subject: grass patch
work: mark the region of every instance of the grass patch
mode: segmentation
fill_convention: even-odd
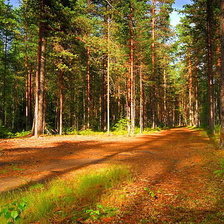
[[[13,221],[12,217],[1,215],[0,219],[0,223],[5,223],[10,222],[15,223],[32,223],[38,221],[42,223],[50,223],[54,221],[62,220],[66,217],[74,217],[81,219],[91,218],[93,216],[96,218],[101,218],[111,214],[117,209],[113,208],[108,208],[102,205],[99,205],[98,202],[104,193],[124,181],[130,179],[130,173],[128,167],[118,166],[109,167],[83,173],[70,178],[66,180],[62,179],[56,179],[44,184],[37,184],[25,189],[3,194],[0,197],[0,207],[2,212],[6,208],[11,213],[13,211],[12,215],[16,216],[17,220]],[[25,203],[24,210],[20,211],[17,205],[21,205],[21,203]],[[13,203],[15,205],[11,211],[10,207]],[[79,216],[77,215],[80,211],[81,208],[81,212]],[[86,212],[82,212],[84,208]]]

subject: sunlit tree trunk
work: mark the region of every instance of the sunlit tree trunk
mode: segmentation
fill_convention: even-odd
[[[140,61],[139,72],[139,80],[140,84],[139,82],[140,88],[140,109],[139,113],[140,111],[139,116],[140,116],[139,119],[140,133],[142,133],[144,128],[144,122],[143,124],[144,120],[143,122],[144,113],[143,104],[144,106],[143,97],[143,81],[142,66],[141,62]]]
[[[164,68],[163,75],[163,81],[164,85],[163,88],[164,86],[163,91],[164,91],[163,94],[163,121],[166,126],[167,124],[167,78],[166,71]]]
[[[44,133],[44,92],[45,72],[45,67],[46,39],[46,34],[45,25],[42,21],[39,24],[39,37],[38,50],[38,54],[36,78],[35,83],[36,83],[35,90],[35,105],[34,124],[34,136],[37,137]]]
[[[110,19],[108,15],[107,22],[107,52],[108,50],[107,55],[107,133],[109,136],[110,130],[110,49],[109,44],[110,46]]]
[[[189,78],[189,86],[188,84],[189,88],[189,124],[190,126],[194,126],[193,115],[194,114],[193,107],[193,76],[192,65],[191,58],[187,59],[189,60],[188,68]]]
[[[61,70],[59,73],[59,135],[62,135],[63,125],[63,73]]]
[[[152,34],[152,42],[151,46],[152,56],[152,77],[154,81],[156,75],[155,72],[156,71],[155,64],[156,57],[155,52],[155,31],[156,21],[155,17],[156,11],[155,6],[156,8],[156,0],[152,0],[152,20],[151,24]],[[157,88],[153,87],[153,91],[152,93],[154,97],[153,101],[152,99],[152,105],[151,103],[152,109],[152,128],[154,129],[156,126],[155,118],[156,102],[156,89]]]
[[[86,128],[89,129],[90,127],[90,111],[91,101],[90,90],[91,92],[90,87],[91,89],[90,84],[90,50],[88,46],[87,48],[87,53],[86,58],[87,56],[86,67],[86,100],[85,105],[86,109],[85,107],[86,115]]]
[[[130,42],[130,47],[129,45],[130,51],[129,55],[130,59],[130,134],[134,134],[135,126],[135,88],[134,71],[134,38],[133,21],[133,9],[131,5],[130,6],[129,23]]]

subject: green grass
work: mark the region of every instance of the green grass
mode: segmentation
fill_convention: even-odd
[[[10,208],[12,203],[19,204],[24,200],[26,204],[26,209],[22,211],[16,223],[31,223],[39,220],[42,223],[50,223],[50,220],[54,219],[59,220],[68,216],[70,217],[76,210],[79,211],[82,206],[84,206],[94,211],[94,209],[102,196],[106,191],[124,181],[130,179],[130,173],[128,167],[116,166],[110,166],[112,167],[104,168],[75,176],[66,180],[62,179],[56,179],[44,184],[37,184],[29,187],[29,188],[8,193],[5,193],[0,196],[0,204],[1,210],[4,208]],[[7,219],[2,216],[0,218],[0,223],[7,223]],[[110,210],[106,209],[101,208],[101,210]]]

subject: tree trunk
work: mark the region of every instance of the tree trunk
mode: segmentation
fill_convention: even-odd
[[[30,68],[28,68],[28,64],[27,60],[29,59],[25,58],[25,62],[26,78],[26,96],[25,94],[26,100],[26,108],[25,112],[26,120],[26,130],[30,130],[32,123],[32,69]]]
[[[220,140],[220,148],[223,149],[224,149],[224,0],[221,0],[221,14],[220,18],[221,30],[221,84],[220,89],[221,87],[220,100],[220,107],[221,114],[220,112],[221,123]]]
[[[3,91],[2,95],[3,101],[3,125],[6,126],[7,126],[7,116],[6,99],[6,75],[8,71],[7,59],[8,55],[7,57],[8,52],[7,54],[8,44],[8,37],[6,34],[5,38],[4,55],[4,64],[3,81]]]
[[[154,80],[156,76],[155,71],[156,71],[155,66],[155,57],[156,59],[155,52],[155,22],[156,24],[155,15],[156,11],[155,10],[155,0],[152,0],[152,20],[151,24],[152,32],[152,42],[151,46],[152,56],[152,80]],[[153,98],[151,106],[152,106],[152,128],[154,129],[156,125],[155,118],[156,102],[156,91],[154,86],[153,89],[153,93],[152,91]]]
[[[42,22],[40,22],[39,27],[39,34],[38,53],[38,59],[37,63],[38,63],[37,67],[36,78],[35,83],[36,81],[35,100],[35,110],[34,121],[35,119],[34,126],[34,136],[37,137],[44,133],[44,92],[45,72],[45,59],[46,47],[45,24]]]
[[[143,119],[144,114],[143,107],[143,80],[142,69],[142,65],[140,61],[139,74],[140,90],[140,109],[139,113],[140,111],[139,119],[140,133],[142,133],[144,128]]]
[[[163,94],[163,122],[165,125],[166,127],[167,125],[167,82],[166,71],[164,68],[163,75],[163,81],[164,85],[163,88],[164,86],[163,91],[164,91]]]
[[[86,110],[85,108],[86,112],[86,128],[89,129],[90,127],[90,107],[91,103],[90,90],[90,50],[87,46],[87,53],[86,57],[87,55],[86,70],[86,104],[85,102]]]
[[[104,132],[106,129],[106,108],[107,96],[107,92],[106,88],[107,84],[106,77],[106,69],[107,65],[106,65],[107,63],[105,58],[103,61],[103,68],[104,68],[102,76],[101,93],[101,128]]]
[[[64,72],[60,71],[59,78],[59,135],[62,135],[63,125],[63,73]]]
[[[189,124],[190,126],[194,126],[194,122],[193,115],[194,111],[193,110],[193,80],[192,67],[192,63],[190,58],[188,59],[189,61],[188,69],[189,77],[189,87],[188,85],[189,89]]]
[[[133,21],[133,9],[131,5],[130,6],[129,24],[130,42],[130,56],[129,54],[130,60],[130,119],[131,117],[130,126],[130,131],[131,135],[133,135],[135,130],[135,88],[134,71],[134,38]]]
[[[213,15],[212,10],[213,0],[207,0],[207,68],[208,86],[208,118],[209,128],[212,133],[214,130],[214,97],[213,78],[213,53],[212,44],[213,40],[212,35],[212,25]]]
[[[109,46],[110,38],[110,19],[108,15],[107,24],[107,52],[108,50],[107,55],[107,132],[109,136],[110,133],[110,50]]]

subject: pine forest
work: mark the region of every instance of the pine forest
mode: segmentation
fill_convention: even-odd
[[[224,188],[223,184],[224,164],[224,78],[224,0],[48,0],[0,0],[0,223],[76,223],[181,224],[218,224],[224,223]],[[69,172],[74,172],[74,179],[64,178]],[[174,14],[177,24],[173,24]]]
[[[219,1],[195,1],[190,5],[185,5],[181,22],[176,28],[171,27],[169,16],[172,11],[173,0],[131,1],[99,1],[83,0],[71,1],[23,0],[19,8],[15,8],[1,0],[1,28],[0,69],[1,73],[0,86],[0,126],[13,131],[32,130],[33,135],[38,136],[45,133],[61,134],[67,131],[90,129],[96,131],[109,131],[118,125],[126,123],[128,134],[134,134],[137,127],[138,132],[143,132],[144,128],[184,126],[204,126],[213,131],[216,125],[221,125],[221,69],[222,65],[221,54],[220,6]]]

